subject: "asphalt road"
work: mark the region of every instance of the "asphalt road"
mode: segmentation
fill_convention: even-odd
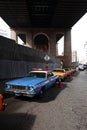
[[[87,71],[85,70],[86,71],[81,71],[73,76],[72,80],[68,80],[65,82],[63,82],[63,86],[62,89],[58,88],[58,86],[57,85],[47,90],[46,93],[45,97],[40,99],[36,98],[28,98],[24,97],[16,98],[12,95],[3,93],[4,97],[4,101],[8,104],[5,110],[6,111],[0,112],[0,130],[87,130]],[[2,87],[4,86],[4,82],[1,82],[0,85]]]

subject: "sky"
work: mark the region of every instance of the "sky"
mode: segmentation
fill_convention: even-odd
[[[71,35],[72,37],[71,36],[72,42],[72,50],[77,50],[77,52],[79,60],[83,59],[84,57],[84,44],[86,44],[87,42],[87,13],[72,27]]]
[[[11,38],[11,33],[9,25],[0,17],[0,35],[7,37],[7,38]],[[23,42],[18,36],[18,42],[21,44],[23,44]]]
[[[87,13],[72,27],[71,32],[71,37],[72,51],[75,50],[77,51],[77,56],[79,60],[82,60],[84,57],[84,45],[87,41]],[[10,28],[2,19],[1,17],[0,19],[0,35],[4,35],[6,37],[10,38],[11,34],[10,32]],[[57,45],[60,47],[58,48],[61,48],[59,53],[61,53],[63,50],[63,45],[64,37],[59,41],[57,42],[62,44]]]
[[[1,17],[0,18],[0,35],[10,38],[10,27],[3,21]]]
[[[84,44],[87,43],[87,13],[72,27],[71,32],[71,39],[72,51],[77,51],[77,58],[80,62],[81,61],[84,59]],[[64,41],[64,37],[62,38],[58,41],[59,45],[58,44],[59,49],[58,52],[60,56],[62,54],[64,45],[63,46]]]

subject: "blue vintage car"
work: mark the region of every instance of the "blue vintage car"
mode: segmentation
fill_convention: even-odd
[[[58,77],[59,76],[55,76],[51,71],[30,71],[28,75],[28,76],[21,78],[20,78],[13,80],[9,81],[5,83],[6,85],[5,91],[9,93],[12,93],[16,96],[22,96],[35,97],[33,96],[38,95],[40,96],[44,95],[46,89],[54,85],[55,85],[56,81],[57,83]]]

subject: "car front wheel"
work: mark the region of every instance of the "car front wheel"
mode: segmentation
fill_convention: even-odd
[[[44,97],[45,95],[45,90],[46,92],[45,87],[43,87],[40,91],[38,95],[40,97]]]

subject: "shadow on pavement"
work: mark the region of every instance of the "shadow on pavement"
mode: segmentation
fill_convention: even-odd
[[[73,79],[73,77],[69,78],[67,78],[63,81],[66,82],[71,82]]]
[[[71,77],[67,77],[64,81],[65,82],[71,82],[73,79],[73,77],[77,77],[78,76],[80,72],[78,71],[76,71]]]
[[[81,72],[77,71],[76,71],[73,76],[75,77],[79,75],[78,74]]]
[[[63,84],[62,88],[59,88],[58,85],[52,87],[46,90],[46,92],[44,96],[44,97],[39,98],[41,97],[35,97],[31,98],[27,97],[19,97],[18,99],[32,102],[35,101],[33,102],[38,102],[42,103],[49,102],[53,100],[55,100],[55,99],[58,95],[59,93],[60,95],[61,91],[62,91],[68,86],[65,84]]]
[[[60,87],[59,89],[58,85],[56,85],[46,90],[45,94],[43,98],[33,97],[34,98],[26,97],[17,97],[17,99],[22,100],[33,102],[33,101],[42,103],[51,101],[55,99],[58,94],[61,94],[59,93],[67,87],[67,84],[64,83],[61,89]],[[4,98],[5,99],[9,98],[14,97],[14,95],[7,93],[6,94],[4,88],[5,90],[5,83],[4,82],[0,82],[0,93],[2,93]]]
[[[20,113],[6,114],[2,112],[0,114],[0,130],[32,130],[33,125],[35,121],[36,117],[37,116],[29,114],[25,113],[27,114]]]

